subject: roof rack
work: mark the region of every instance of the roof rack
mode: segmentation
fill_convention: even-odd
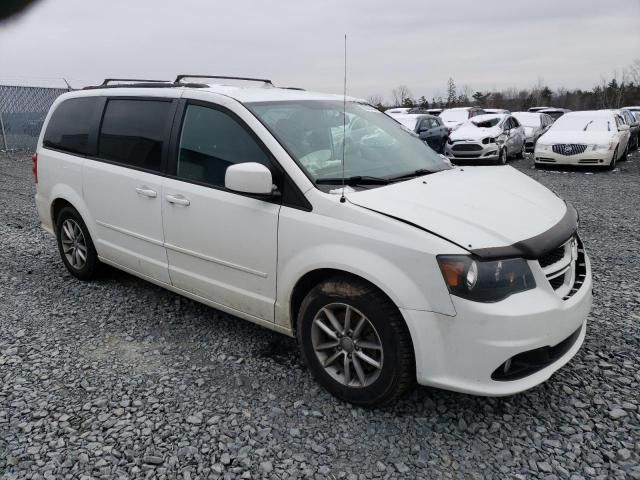
[[[268,79],[257,78],[245,77],[225,76],[203,75],[180,74],[175,78],[175,83],[179,83],[185,78],[206,78],[215,79],[232,80],[251,81],[260,82],[264,83],[268,85],[274,86],[272,81]]]
[[[119,78],[106,78],[100,86],[106,86],[112,82],[125,82],[146,83],[172,83],[171,81],[167,80],[144,79]]]

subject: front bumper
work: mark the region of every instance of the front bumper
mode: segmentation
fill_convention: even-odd
[[[413,340],[416,359],[417,383],[465,393],[489,396],[501,396],[514,394],[531,388],[545,381],[575,355],[584,341],[586,330],[586,321],[592,303],[592,280],[589,259],[585,256],[587,272],[585,281],[577,292],[567,300],[563,300],[556,294],[539,267],[533,271],[537,286],[532,290],[513,295],[502,301],[494,303],[478,303],[451,296],[457,314],[452,317],[439,313],[401,309]],[[550,363],[525,376],[510,380],[494,380],[491,375],[508,360],[520,354],[539,349],[558,352]]]
[[[445,148],[445,154],[451,161],[491,161],[499,159],[500,145],[496,143],[484,144],[480,142],[470,142],[447,144]],[[460,147],[468,148],[470,150],[460,150]]]
[[[551,165],[555,164],[564,165],[590,165],[594,166],[603,165],[610,165],[614,154],[614,150],[592,150],[588,149],[583,153],[572,155],[565,155],[556,153],[551,150],[536,148],[534,155],[534,162],[538,164],[544,164]]]

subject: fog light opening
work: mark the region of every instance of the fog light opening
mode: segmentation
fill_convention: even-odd
[[[511,362],[512,362],[511,358],[504,363],[503,372],[503,373],[507,374],[511,366]]]

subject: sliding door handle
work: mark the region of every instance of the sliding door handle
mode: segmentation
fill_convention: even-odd
[[[143,186],[136,187],[136,193],[139,195],[151,198],[156,198],[157,196],[157,192],[143,185]]]

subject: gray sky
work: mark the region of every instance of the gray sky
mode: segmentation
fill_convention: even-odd
[[[540,79],[551,87],[589,88],[640,58],[640,0],[468,0],[448,1],[406,0],[247,1],[183,0],[176,2],[157,0],[42,0],[24,14],[0,25],[0,83],[49,83],[52,77],[65,77],[78,86],[111,76],[173,79],[178,72],[268,77],[278,85],[340,93],[343,79],[343,34],[348,33],[348,93],[362,98],[376,93],[390,99],[391,89],[403,83],[417,96],[445,95],[447,79],[452,76],[458,86],[468,85],[475,90],[534,86]]]

